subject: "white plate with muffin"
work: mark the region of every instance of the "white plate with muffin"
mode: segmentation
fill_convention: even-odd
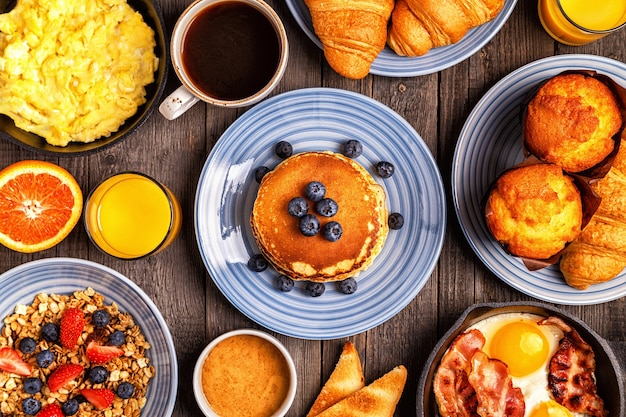
[[[504,172],[526,161],[529,153],[524,150],[524,126],[528,126],[525,115],[528,102],[545,82],[565,72],[589,72],[608,79],[622,87],[626,86],[626,64],[601,56],[573,54],[550,57],[527,64],[503,78],[486,93],[470,114],[461,132],[453,160],[452,183],[453,199],[457,215],[465,236],[477,255],[494,274],[517,290],[542,300],[569,305],[585,305],[607,302],[626,295],[626,276],[622,267],[614,278],[595,283],[588,282],[566,281],[558,263],[550,262],[548,266],[537,269],[529,268],[522,259],[507,250],[507,245],[496,239],[488,227],[484,209],[486,196],[496,179]],[[562,252],[555,253],[556,258],[576,246],[568,242]],[[581,231],[574,242],[589,238]],[[588,230],[590,223],[581,225],[582,231]],[[526,131],[526,139],[534,134]],[[543,153],[536,151],[540,158],[545,157]],[[566,170],[568,174],[581,174]],[[580,268],[585,268],[584,262],[590,261],[581,262]],[[563,100],[562,96],[552,99]],[[596,213],[602,211],[602,204]],[[606,167],[613,166],[608,162]]]

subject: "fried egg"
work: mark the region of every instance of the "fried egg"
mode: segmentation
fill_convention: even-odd
[[[143,20],[142,16],[123,0],[19,0],[15,8],[8,13],[0,14],[0,112],[12,118],[17,127],[45,138],[51,145],[64,146],[71,142],[90,142],[115,132],[146,100],[145,86],[153,82],[158,63],[154,50],[156,44],[154,31]]]
[[[479,329],[485,337],[486,341],[483,350],[489,357],[500,360],[508,366],[512,379],[513,386],[520,388],[523,394],[525,403],[525,417],[585,417],[579,413],[573,413],[553,400],[548,385],[549,362],[559,348],[559,342],[564,336],[563,331],[552,325],[539,325],[538,322],[546,318],[542,316],[526,313],[507,313],[493,316],[476,323],[469,329]]]

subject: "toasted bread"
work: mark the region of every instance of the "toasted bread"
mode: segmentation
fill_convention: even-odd
[[[316,416],[323,411],[349,395],[364,387],[364,378],[360,359],[357,350],[352,342],[348,341],[344,344],[343,349],[335,368],[326,382],[306,417],[311,417]]]
[[[319,417],[361,417],[365,416],[388,417],[392,417],[402,393],[407,379],[407,371],[404,366],[399,365],[375,381],[353,393],[316,416]]]

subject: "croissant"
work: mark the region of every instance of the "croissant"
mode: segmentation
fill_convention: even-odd
[[[345,77],[355,79],[361,79],[368,75],[373,62],[385,46],[387,38],[387,25],[394,6],[394,0],[304,0],[311,14],[314,31],[322,43],[325,58],[333,70]]]
[[[560,268],[568,285],[580,289],[585,289],[590,285],[611,280],[621,273],[626,266],[626,148],[624,138],[611,168],[606,176],[591,185],[592,189],[602,198],[600,205],[578,238],[567,247],[560,260]]]
[[[418,56],[423,55],[433,48],[453,44],[461,40],[472,27],[478,26],[495,18],[503,7],[504,0],[397,0],[396,5],[392,14],[387,43],[396,54],[404,56]]]

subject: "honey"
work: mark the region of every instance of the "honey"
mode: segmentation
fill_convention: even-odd
[[[277,347],[267,340],[253,335],[236,335],[220,341],[211,351],[202,365],[202,388],[205,396],[212,409],[221,417],[270,417],[280,408],[283,402],[287,398],[290,382],[290,373],[287,361]]]

